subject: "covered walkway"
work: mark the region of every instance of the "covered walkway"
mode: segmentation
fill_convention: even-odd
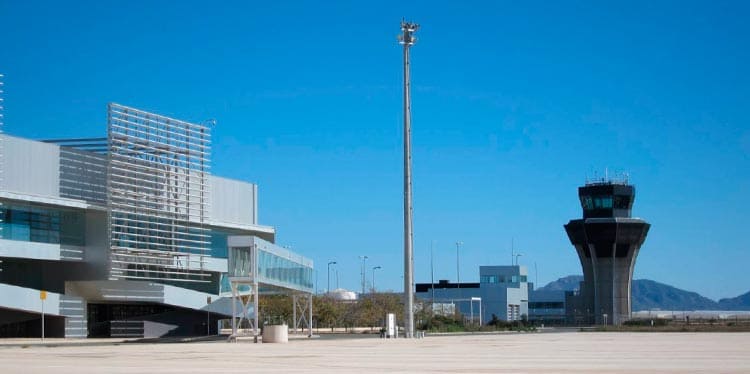
[[[309,259],[269,242],[254,236],[230,236],[228,240],[229,254],[229,264],[228,279],[232,301],[232,333],[229,340],[248,335],[238,329],[244,320],[249,324],[251,336],[257,341],[259,321],[258,295],[263,294],[291,294],[293,299],[293,328],[296,333],[300,329],[306,329],[308,336],[312,336],[313,261]],[[236,309],[241,307],[240,314]],[[253,313],[249,312],[252,307]]]

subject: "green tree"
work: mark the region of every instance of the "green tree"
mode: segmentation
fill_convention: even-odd
[[[340,326],[343,316],[344,308],[345,306],[332,298],[325,296],[316,296],[313,300],[313,317],[317,322],[317,326],[322,327],[330,327],[332,331],[334,327]]]
[[[288,324],[292,324],[293,306],[293,302],[291,297],[287,295],[268,295],[259,297],[259,315],[263,324],[280,324],[284,323]]]

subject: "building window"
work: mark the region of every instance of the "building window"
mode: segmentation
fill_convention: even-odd
[[[581,196],[580,198],[582,206],[584,210],[608,209],[612,209],[613,205],[613,196]],[[620,203],[618,200],[618,204]]]
[[[313,269],[304,266],[298,263],[271,253],[261,250],[258,255],[259,259],[258,270],[260,275],[270,280],[309,288],[313,288]]]
[[[53,209],[15,204],[3,204],[0,208],[0,239],[56,244],[72,245],[85,246],[85,216],[83,212],[71,210]]]
[[[531,309],[564,309],[564,302],[529,302],[528,306],[530,310]]]
[[[593,209],[593,201],[591,196],[580,196],[581,204],[584,210],[589,210]]]
[[[229,234],[218,230],[212,229],[210,236],[210,256],[218,258],[228,258],[228,244],[227,239]]]
[[[611,209],[613,205],[613,201],[612,196],[601,196],[596,198],[595,197],[594,202],[595,208],[600,209]]]
[[[614,208],[617,209],[627,209],[630,199],[626,196],[615,195],[614,198]]]
[[[491,284],[498,283],[498,276],[496,275],[484,275],[480,276],[480,283],[487,283]]]

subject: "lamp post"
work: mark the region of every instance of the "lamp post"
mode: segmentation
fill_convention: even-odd
[[[405,303],[404,307],[405,315],[405,338],[412,338],[414,333],[414,320],[413,299],[414,295],[413,284],[413,243],[412,210],[412,186],[411,163],[411,113],[410,90],[410,71],[409,50],[416,42],[414,34],[420,25],[402,20],[401,25],[402,34],[398,36],[399,43],[403,46],[404,95],[403,97],[404,115],[404,236],[404,289]]]
[[[380,266],[376,266],[372,268],[372,290],[374,291],[376,290],[375,283],[375,270],[382,269],[382,267]]]
[[[472,318],[472,324],[473,322],[473,303],[474,301],[478,301],[479,303],[479,326],[482,326],[482,301],[481,297],[471,297],[470,303],[471,301],[472,305],[472,310],[471,314]]]
[[[524,255],[520,253],[517,253],[514,255],[515,259],[515,265],[518,265],[518,257],[520,257]]]
[[[333,265],[337,264],[337,262],[335,261],[329,261],[327,265],[327,292],[329,293],[331,292],[330,287],[330,266]]]
[[[454,244],[456,244],[456,259],[457,279],[457,288],[461,289],[460,288],[460,279],[459,260],[459,252],[460,246],[464,243],[460,241],[458,241]]]
[[[431,311],[434,310],[435,299],[434,278],[434,269],[433,252],[435,241],[434,239],[431,243],[430,252],[431,275],[431,284],[432,302]]]
[[[358,257],[362,260],[361,271],[361,287],[362,291],[361,294],[364,295],[365,293],[365,285],[366,281],[365,278],[366,261],[369,257],[365,255],[366,256],[360,256]]]

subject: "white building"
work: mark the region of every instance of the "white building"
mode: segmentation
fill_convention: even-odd
[[[283,289],[311,296],[313,288],[313,262],[275,245],[275,229],[258,223],[258,187],[254,184],[210,175],[211,124],[195,124],[115,104],[109,104],[107,138],[36,141],[1,134],[0,230],[0,336],[40,336],[42,308],[45,314],[46,335],[61,337],[199,335],[216,332],[217,320],[232,317],[228,265],[255,266],[264,292]],[[228,236],[251,236],[258,259],[231,259],[233,251],[228,250]],[[240,292],[248,293],[251,288],[245,287]]]
[[[446,280],[440,280],[437,284],[425,283],[416,284],[416,296],[427,302],[455,304],[458,311],[467,319],[478,323],[481,309],[481,321],[485,324],[491,320],[494,314],[499,320],[510,321],[521,320],[524,316],[528,316],[528,298],[527,269],[523,266],[480,266],[480,283],[451,283]]]

